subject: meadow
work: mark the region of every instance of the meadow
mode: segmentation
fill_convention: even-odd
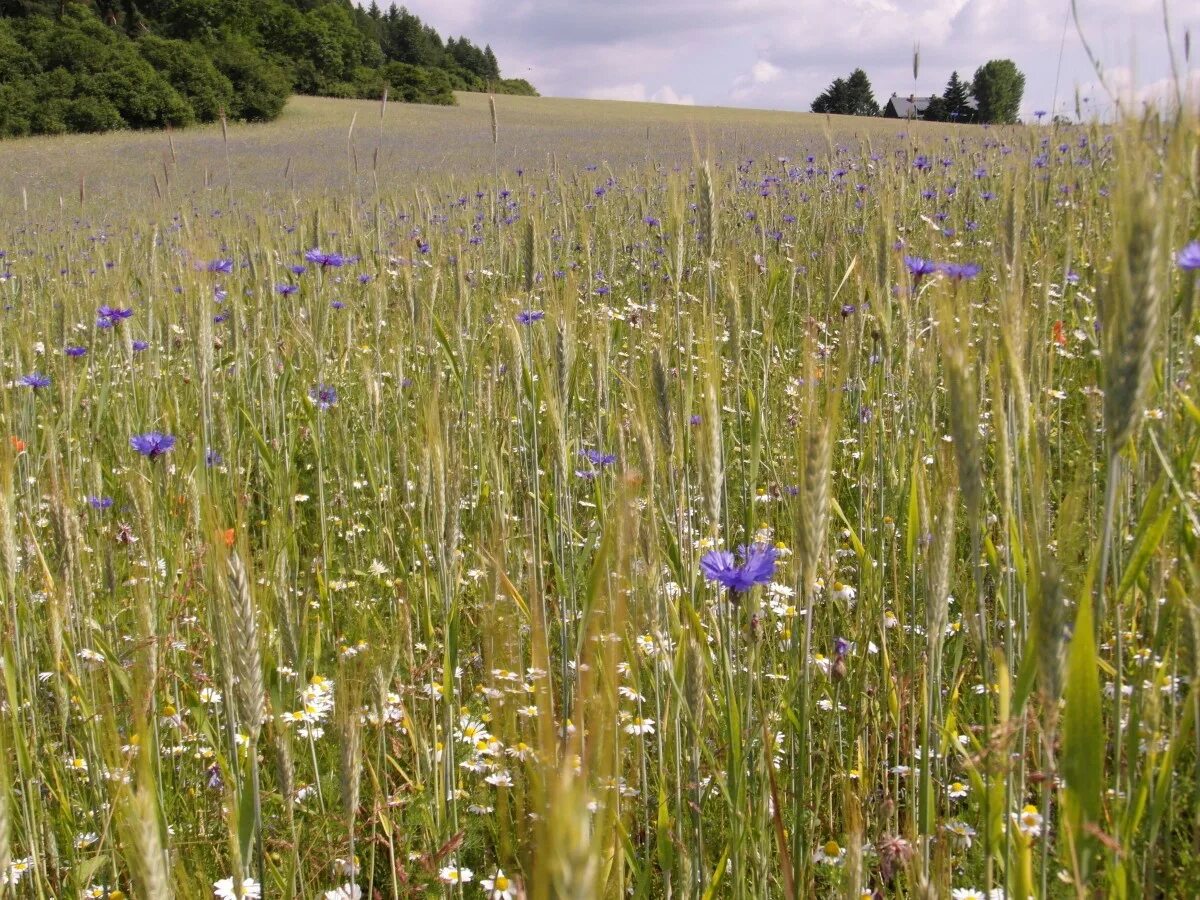
[[[1200,266],[1200,128],[1194,114],[1077,126],[977,127],[583,101],[462,95],[455,109],[296,98],[272,125],[29,139],[0,143],[0,874],[3,896],[47,898],[352,897],[1120,897],[1200,895],[1200,500],[1197,300]]]

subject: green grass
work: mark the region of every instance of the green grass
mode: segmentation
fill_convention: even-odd
[[[1198,892],[1197,521],[1196,279],[1173,255],[1197,235],[1196,122],[1147,120],[1106,128],[991,129],[536,98],[499,98],[496,144],[486,98],[466,95],[451,109],[297,98],[273,125],[15,141],[0,146],[4,312],[0,334],[0,657],[0,869],[14,864],[18,896],[210,896],[218,879],[255,878],[266,897],[315,896],[353,882],[369,897],[481,895],[484,877],[532,896],[945,896],[969,888],[1014,896],[1189,896]],[[745,544],[776,546],[772,584],[734,595],[704,579],[701,556]],[[913,275],[907,257],[981,266],[977,276]],[[157,459],[138,455],[129,438],[156,429],[178,440]],[[109,328],[96,325],[101,305],[133,310]],[[304,262],[312,247],[344,255],[341,266]],[[474,871],[470,883],[447,885],[454,865]]]

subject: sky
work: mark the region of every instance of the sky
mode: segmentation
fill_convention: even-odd
[[[1068,0],[626,0],[403,0],[403,4],[446,37],[463,35],[494,48],[506,77],[527,77],[543,95],[802,110],[836,77],[844,77],[859,66],[867,72],[881,107],[891,94],[941,94],[953,69],[968,81],[976,68],[991,58],[1011,58],[1026,76],[1023,115],[1042,109],[1075,114],[1077,87],[1084,117],[1109,115],[1113,104],[1091,65],[1071,14]],[[1117,95],[1139,102],[1173,93],[1168,45],[1173,46],[1181,79],[1193,85],[1193,97],[1200,95],[1200,0],[1166,0],[1172,40],[1163,28],[1163,0],[1077,0],[1082,34],[1103,65],[1104,80]],[[1191,31],[1191,63],[1184,62],[1185,31]],[[913,78],[913,50],[920,45],[918,78]]]

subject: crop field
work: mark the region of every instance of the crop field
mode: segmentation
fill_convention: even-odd
[[[1200,129],[1194,116],[1080,126],[977,127],[537,98],[462,96],[454,109],[297,98],[273,125],[23,139],[0,146],[0,895],[37,898],[762,897],[1124,897],[1200,895],[1200,408],[1196,369],[1200,352]]]

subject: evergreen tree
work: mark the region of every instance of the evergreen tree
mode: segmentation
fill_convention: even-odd
[[[970,97],[969,87],[959,77],[957,71],[953,71],[941,99],[947,119],[951,121],[968,122],[973,120],[974,112],[969,103]]]
[[[847,79],[838,78],[820,95],[811,104],[812,111],[818,113],[848,115],[875,116],[879,115],[879,107],[873,96],[872,88],[865,72],[860,68],[854,70]]]

